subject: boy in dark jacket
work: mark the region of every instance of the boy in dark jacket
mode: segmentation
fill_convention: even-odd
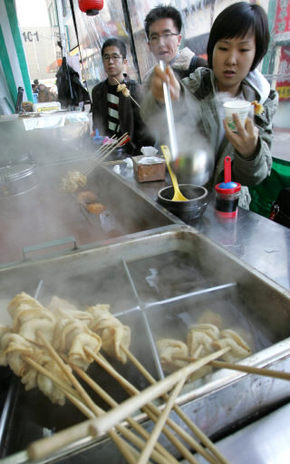
[[[155,57],[157,61],[162,60],[167,64],[170,65],[176,74],[181,79],[187,77],[198,67],[207,67],[207,61],[196,55],[193,51],[186,47],[179,50],[182,37],[182,18],[180,12],[175,8],[169,5],[159,5],[150,10],[145,19],[145,30],[148,42],[149,49]],[[144,80],[147,80],[147,75]]]
[[[115,134],[117,138],[127,132],[130,138],[130,142],[126,146],[126,152],[133,155],[141,154],[138,152],[142,146],[153,145],[154,141],[148,132],[148,130],[140,115],[141,86],[135,80],[130,80],[124,72],[126,63],[126,47],[124,42],[116,38],[109,38],[103,45],[101,50],[104,69],[108,77],[106,80],[96,85],[92,91],[92,102],[93,130],[98,129],[101,136],[107,135],[111,137]]]

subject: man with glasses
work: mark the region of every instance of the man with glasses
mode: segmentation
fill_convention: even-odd
[[[108,77],[106,80],[96,85],[92,91],[92,104],[93,130],[98,129],[100,135],[112,137],[114,134],[117,138],[127,132],[130,138],[130,142],[125,145],[124,149],[127,154],[138,155],[141,147],[147,145],[153,145],[154,141],[148,134],[148,130],[141,118],[139,104],[141,97],[141,86],[135,81],[129,79],[125,72],[127,63],[126,54],[126,45],[122,40],[115,38],[108,38],[103,45],[101,51],[104,69]],[[125,84],[121,90],[119,84]]]
[[[171,6],[160,5],[150,10],[145,19],[145,31],[147,36],[149,48],[158,61],[163,60],[166,64],[170,64],[173,69],[180,79],[186,77],[198,67],[203,66],[207,66],[207,62],[202,58],[195,55],[193,51],[186,47],[179,51],[179,47],[182,37],[181,33],[182,25],[182,19],[178,10]]]

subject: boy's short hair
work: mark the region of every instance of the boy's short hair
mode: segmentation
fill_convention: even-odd
[[[126,46],[124,42],[120,39],[112,37],[112,38],[107,39],[102,46],[101,53],[101,54],[103,58],[105,48],[112,46],[116,46],[119,50],[124,60],[126,57]]]
[[[149,29],[152,24],[156,21],[161,19],[168,18],[172,19],[176,28],[177,28],[178,33],[180,33],[182,28],[182,20],[181,15],[177,9],[171,6],[167,6],[161,4],[156,7],[150,10],[148,14],[146,16],[144,22],[145,26],[145,30],[148,40],[149,38]]]
[[[250,71],[254,70],[267,52],[270,37],[267,16],[263,8],[256,4],[251,4],[244,2],[238,2],[227,7],[218,15],[213,24],[210,33],[207,47],[208,61],[209,67],[212,68],[212,60],[214,47],[219,40],[227,38],[243,37],[252,30],[255,36],[256,48],[255,56]]]

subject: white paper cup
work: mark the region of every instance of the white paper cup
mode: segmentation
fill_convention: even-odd
[[[244,126],[247,117],[251,106],[251,103],[247,101],[241,100],[232,100],[224,103],[223,105],[225,113],[225,117],[228,125],[231,130],[237,132],[237,129],[232,115],[235,113],[238,115],[242,125]]]

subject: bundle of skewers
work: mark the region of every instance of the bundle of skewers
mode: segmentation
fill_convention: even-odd
[[[81,210],[86,213],[90,213],[91,215],[98,216],[106,209],[105,205],[101,202],[100,203],[98,196],[93,191],[86,189],[89,174],[100,164],[104,162],[109,155],[117,148],[121,147],[129,141],[130,139],[127,132],[118,138],[114,135],[111,139],[106,138],[106,142],[99,146],[96,152],[96,157],[87,169],[81,171],[79,170],[72,170],[67,172],[65,176],[62,177],[60,185],[61,191],[69,193],[80,206]]]
[[[61,190],[65,192],[74,193],[81,189],[85,187],[87,183],[87,178],[89,175],[97,166],[105,161],[113,151],[125,145],[130,139],[127,132],[126,132],[118,138],[114,135],[104,143],[100,145],[97,149],[95,153],[95,158],[87,169],[80,171],[76,170],[70,171],[61,179]]]
[[[201,369],[213,363],[233,350],[232,342],[216,344],[216,350],[196,359],[192,356],[182,356],[182,362],[187,361],[185,365],[160,381],[156,381],[130,351],[131,330],[110,312],[110,306],[105,304],[97,304],[81,310],[67,301],[54,296],[46,307],[29,295],[23,292],[14,297],[7,306],[12,320],[12,327],[0,327],[0,365],[9,365],[13,372],[20,377],[27,390],[38,387],[52,402],[61,406],[68,400],[81,411],[88,420],[80,424],[31,444],[28,449],[28,456],[32,459],[40,459],[81,438],[89,436],[94,437],[108,433],[128,463],[137,463],[156,462],[161,464],[178,462],[174,456],[157,441],[162,432],[182,456],[190,463],[197,464],[196,453],[200,454],[210,463],[227,463],[226,459],[212,442],[184,413],[176,403],[177,398],[186,380]],[[88,368],[93,362],[97,363],[132,397],[119,404],[87,373]],[[120,363],[132,362],[151,385],[141,392],[119,373],[108,360],[107,356],[116,358]],[[141,408],[155,424],[153,431],[150,435],[131,415]],[[111,409],[107,413],[96,404],[81,383],[80,379],[103,399]],[[255,373],[283,378],[290,381],[290,374],[250,367]],[[187,432],[169,416],[172,409],[192,432]],[[160,397],[163,401],[159,407],[152,401]],[[232,364],[232,368],[244,368],[246,373],[249,367]],[[227,335],[222,340],[231,338]]]

